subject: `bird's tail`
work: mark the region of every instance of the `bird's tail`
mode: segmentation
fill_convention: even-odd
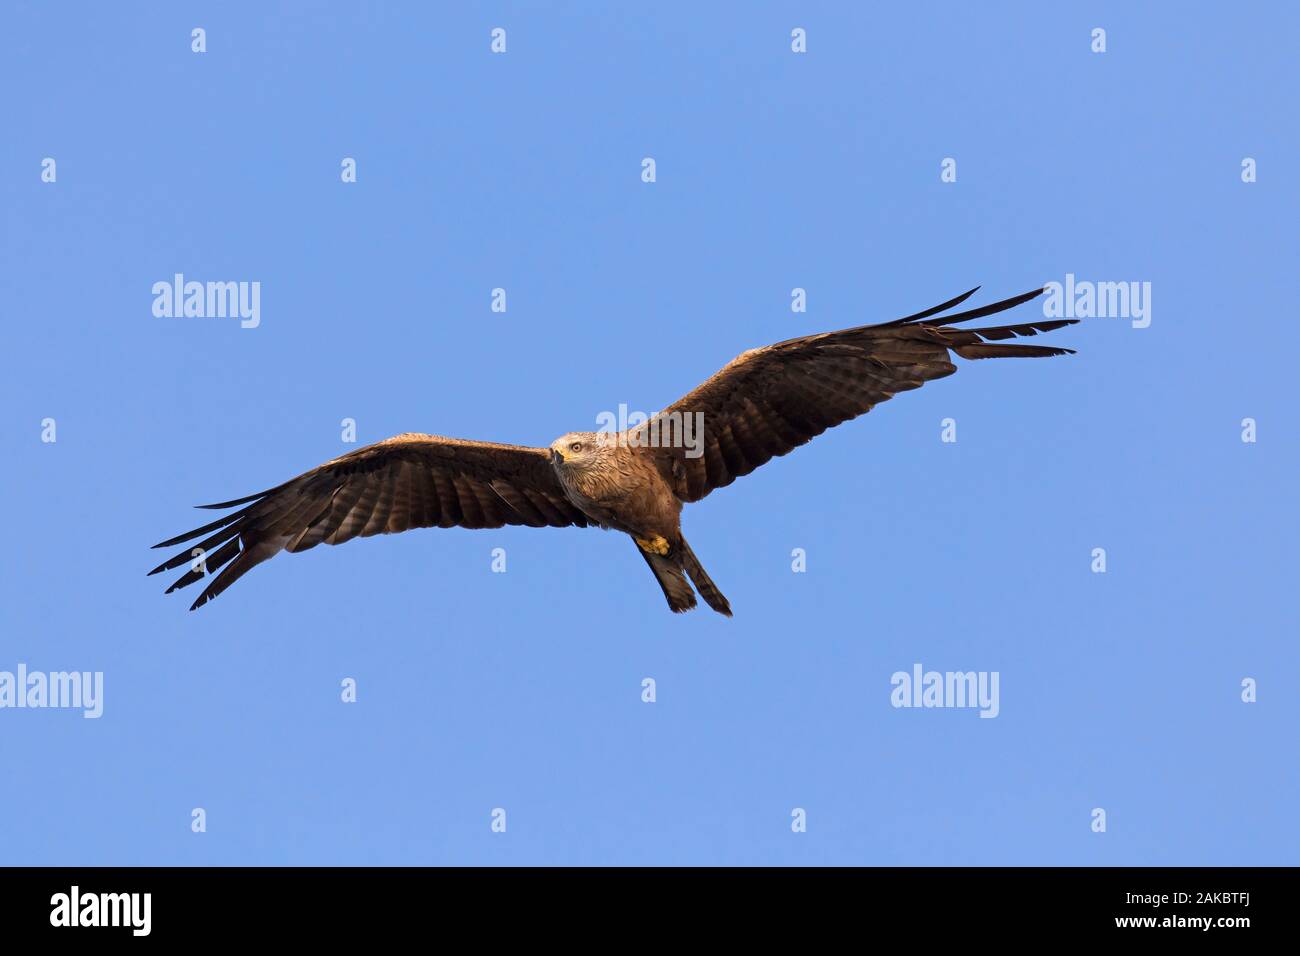
[[[696,596],[685,576],[680,562],[672,557],[647,552],[638,545],[637,549],[644,559],[659,583],[671,610],[675,613],[681,613],[697,607]]]
[[[728,601],[706,572],[693,552],[685,538],[681,536],[679,557],[683,567],[701,596],[711,609],[731,618],[732,612]]]
[[[684,537],[679,537],[679,543],[673,547],[666,556],[646,551],[638,544],[638,550],[655,576],[664,594],[670,609],[675,613],[681,613],[697,607],[696,589],[713,610],[729,617],[733,615],[727,600],[700,564]]]

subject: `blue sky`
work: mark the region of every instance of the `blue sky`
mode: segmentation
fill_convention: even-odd
[[[6,121],[2,162],[6,541],[0,577],[0,670],[103,672],[103,717],[65,709],[0,709],[0,864],[1295,864],[1298,850],[1295,423],[1296,12],[1282,5],[948,4],[361,5],[7,3],[0,38]],[[193,615],[188,591],[165,597],[149,545],[202,522],[189,506],[259,491],[346,451],[340,422],[355,418],[360,444],[408,430],[539,445],[622,404],[651,412],[685,393],[742,350],[795,335],[891,319],[982,284],[981,303],[1065,278],[1151,283],[1151,325],[1100,317],[1050,337],[1080,352],[1067,360],[981,362],[898,398],[685,510],[685,533],[737,613],[672,615],[641,561],[618,535],[591,530],[424,530],[277,558]],[[923,668],[999,674],[1000,713],[891,707],[891,674]],[[261,322],[153,316],[152,284],[186,278],[261,282]],[[506,29],[506,53],[489,51],[492,28]],[[793,288],[807,289],[807,313],[791,312]],[[342,158],[357,160],[357,182],[341,182]],[[807,30],[807,53],[791,52],[793,28]],[[505,548],[508,572],[491,572],[492,549]],[[206,29],[206,53],[191,52],[192,28]],[[357,681],[357,702],[340,701],[342,679]]]

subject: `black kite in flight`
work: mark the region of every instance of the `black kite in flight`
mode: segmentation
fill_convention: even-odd
[[[685,397],[644,423],[619,433],[570,432],[544,448],[497,444],[419,434],[400,435],[341,456],[268,491],[203,508],[244,508],[154,546],[170,547],[208,535],[149,573],[191,565],[167,593],[215,573],[190,610],[216,597],[249,570],[283,550],[295,553],[326,543],[423,527],[497,528],[507,525],[613,528],[631,536],[675,612],[690,610],[698,603],[687,576],[711,609],[730,617],[730,604],[706,573],[681,532],[680,513],[684,502],[693,502],[894,395],[956,372],[950,352],[965,359],[1070,355],[1068,348],[994,343],[1058,329],[1078,320],[1039,320],[1023,324],[964,330],[952,326],[1007,310],[1041,295],[1042,289],[928,322],[967,299],[975,289],[933,308],[890,322],[801,337],[743,353]],[[703,422],[698,442],[681,441],[688,418]]]

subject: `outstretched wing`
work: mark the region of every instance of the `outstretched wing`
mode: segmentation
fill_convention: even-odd
[[[954,373],[950,352],[967,359],[1052,356],[1073,353],[1070,349],[1028,345],[987,343],[1054,330],[1078,320],[1039,320],[1024,324],[965,330],[950,325],[1002,312],[1039,296],[1042,289],[933,321],[926,321],[966,301],[979,287],[935,307],[897,321],[796,338],[741,354],[703,384],[640,427],[636,445],[653,454],[681,500],[694,502],[836,425],[864,413],[896,393]],[[702,412],[702,455],[689,458],[681,440],[681,416]]]
[[[209,534],[148,573],[153,574],[187,565],[191,568],[168,589],[167,594],[207,576],[216,575],[191,607],[191,611],[217,596],[251,568],[283,550],[296,553],[323,543],[336,545],[354,538],[424,527],[498,528],[508,524],[541,527],[587,526],[584,515],[568,501],[553,472],[546,449],[461,440],[422,434],[403,434],[346,454],[266,492],[201,508],[244,508],[153,547],[171,547]]]

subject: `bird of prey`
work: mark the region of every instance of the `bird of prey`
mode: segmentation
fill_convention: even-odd
[[[297,553],[324,543],[335,545],[356,538],[423,527],[498,528],[508,524],[536,527],[596,526],[627,533],[653,573],[674,613],[696,607],[694,588],[713,610],[731,617],[729,602],[705,571],[683,535],[679,518],[683,504],[693,502],[901,392],[956,372],[953,358],[1040,357],[1073,354],[1071,349],[1003,342],[1073,325],[1074,319],[1037,320],[1015,325],[961,329],[955,325],[1008,310],[1041,295],[1043,289],[939,318],[978,291],[978,287],[937,306],[894,321],[799,337],[743,353],[686,396],[644,422],[620,432],[570,432],[543,448],[490,443],[423,434],[403,434],[343,455],[267,491],[202,508],[239,510],[154,546],[171,547],[203,537],[149,573],[190,566],[166,593],[213,576],[190,610],[211,601],[252,568],[282,551]],[[684,441],[691,421],[703,424],[696,441]]]

